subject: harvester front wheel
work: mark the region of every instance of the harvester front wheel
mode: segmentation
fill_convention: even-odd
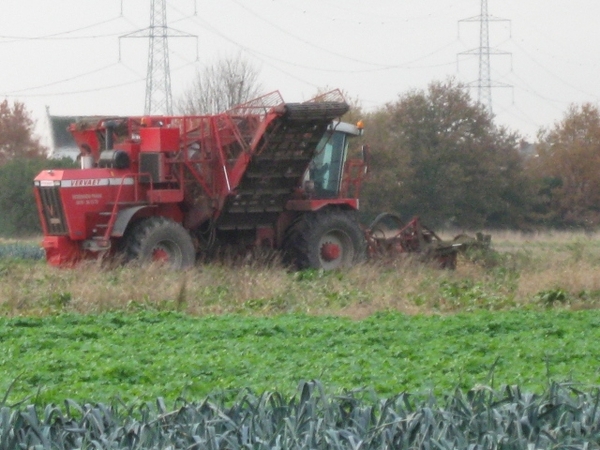
[[[163,263],[174,269],[184,269],[192,266],[195,262],[195,248],[191,236],[183,226],[176,222],[163,217],[152,217],[143,220],[135,225],[127,237],[125,253],[128,261],[136,261],[142,263],[149,263],[156,262]]]
[[[364,260],[365,256],[366,241],[358,223],[351,212],[336,210],[325,210],[304,214],[288,231],[285,246],[286,260],[300,269],[312,268],[330,270],[345,267],[349,267]]]

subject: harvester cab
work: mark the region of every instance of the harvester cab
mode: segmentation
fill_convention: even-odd
[[[329,126],[325,135],[318,144],[316,153],[305,174],[303,186],[306,192],[319,198],[330,198],[354,196],[358,198],[358,191],[351,194],[348,191],[350,182],[354,180],[357,187],[362,181],[362,175],[366,174],[366,160],[347,160],[349,141],[352,137],[362,135],[363,129],[361,123],[354,125],[345,122],[335,121]],[[354,169],[359,166],[363,171]]]

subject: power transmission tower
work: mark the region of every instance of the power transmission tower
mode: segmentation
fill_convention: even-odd
[[[119,37],[119,43],[121,38],[148,38],[149,42],[144,114],[161,114],[172,115],[173,113],[168,41],[169,37],[197,37],[197,36],[167,27],[166,0],[151,0],[150,9],[150,26],[124,35]]]
[[[460,20],[459,27],[461,22],[480,22],[480,40],[479,47],[459,53],[458,55],[478,55],[479,61],[479,76],[477,81],[468,84],[472,87],[477,87],[478,101],[486,107],[490,114],[493,113],[491,89],[499,87],[512,87],[511,85],[499,82],[494,82],[491,80],[490,61],[490,55],[512,55],[511,53],[498,50],[490,47],[489,28],[490,22],[510,22],[510,20],[495,17],[488,14],[488,0],[481,0],[481,11],[480,15]]]

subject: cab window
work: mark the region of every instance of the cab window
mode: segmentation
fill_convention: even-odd
[[[313,181],[317,197],[326,198],[337,197],[339,192],[344,162],[346,154],[347,144],[346,137],[344,133],[334,131],[326,134],[317,147],[317,152],[310,165],[306,179]]]

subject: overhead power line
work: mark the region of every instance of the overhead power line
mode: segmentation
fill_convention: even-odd
[[[113,67],[119,63],[114,63],[109,65],[108,65],[83,73],[67,78],[44,84],[27,88],[6,92],[2,95],[12,95],[24,92],[31,91],[43,88],[60,84],[74,80],[80,78],[94,74],[108,69]]]
[[[112,22],[120,19],[122,17],[119,16],[82,27],[61,32],[54,33],[38,36],[24,36],[0,35],[0,39],[8,39],[4,41],[0,40],[0,44],[5,44],[23,41],[33,41],[56,40],[71,40],[88,39],[114,36],[118,35],[114,33],[97,35],[77,36],[66,36],[74,33],[92,28]]]
[[[138,73],[126,65],[122,62],[118,63],[124,67],[135,75],[137,75],[137,78],[129,81],[102,86],[96,86],[92,88],[82,89],[69,91],[34,93],[18,94],[18,97],[28,98],[60,97],[62,96],[75,95],[93,92],[99,92],[114,89],[139,83],[145,82],[147,76],[136,74]],[[173,69],[172,72],[176,72],[188,67],[196,62],[191,63],[186,63]],[[17,97],[14,93],[0,93],[0,96],[13,97]]]
[[[383,64],[365,61],[346,55],[341,54],[332,50],[315,44],[303,38],[291,33],[284,28],[266,19],[247,7],[237,0],[231,0],[236,4],[243,9],[257,18],[275,28],[284,34],[312,47],[335,56],[343,58],[355,62],[374,66],[385,67],[389,65]]]

